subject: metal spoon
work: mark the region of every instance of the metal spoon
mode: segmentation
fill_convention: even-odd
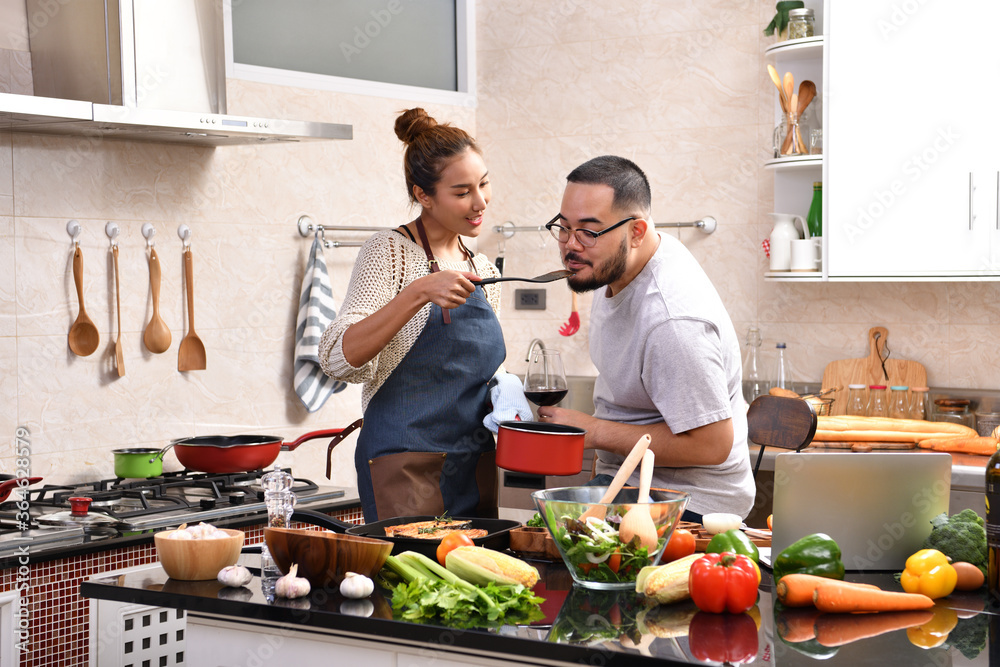
[[[79,356],[88,356],[96,350],[99,344],[99,332],[91,319],[87,315],[84,304],[83,287],[83,263],[81,250],[78,246],[74,251],[73,265],[74,280],[78,297],[79,309],[78,317],[72,325],[68,335],[68,343],[72,352]]]
[[[547,283],[566,278],[574,274],[574,272],[563,269],[540,275],[533,278],[507,277],[486,278],[476,282],[478,285],[485,285],[505,281],[516,281],[536,283]]]

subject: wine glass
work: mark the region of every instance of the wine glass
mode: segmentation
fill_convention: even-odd
[[[550,406],[559,403],[568,394],[568,386],[564,371],[562,359],[558,350],[550,349],[538,349],[532,354],[524,381],[524,393],[526,398],[538,406]]]

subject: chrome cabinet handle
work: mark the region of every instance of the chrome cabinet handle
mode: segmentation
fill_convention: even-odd
[[[973,231],[973,224],[975,217],[973,210],[973,196],[975,189],[973,181],[973,174],[971,171],[969,174],[969,231]]]

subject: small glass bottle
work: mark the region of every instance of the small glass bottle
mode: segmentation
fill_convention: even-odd
[[[777,356],[775,362],[775,367],[773,387],[790,390],[792,389],[791,375],[787,360],[785,356],[786,344],[782,342],[776,345]]]
[[[788,39],[801,39],[814,36],[815,32],[815,19],[814,10],[804,8],[802,9],[793,9],[788,12],[789,19],[788,28]]]
[[[891,392],[889,400],[889,417],[897,419],[905,419],[909,418],[909,405],[908,386],[897,385],[890,388]]]
[[[752,326],[748,328],[746,340],[747,349],[743,369],[743,390],[745,399],[748,405],[760,395],[767,395],[769,388],[769,382],[766,377],[766,372],[763,367],[760,349],[762,341],[759,329]]]
[[[911,396],[909,418],[919,420],[928,420],[928,406],[927,406],[929,387],[911,387]]]
[[[867,416],[867,400],[865,394],[866,384],[848,384],[849,390],[846,409],[847,416]]]
[[[867,411],[867,416],[872,417],[888,417],[888,408],[885,395],[886,385],[869,385],[869,399]]]

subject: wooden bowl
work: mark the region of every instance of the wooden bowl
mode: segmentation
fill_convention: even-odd
[[[297,576],[306,578],[313,587],[323,588],[339,584],[345,577],[347,572],[353,572],[373,578],[382,567],[392,550],[393,544],[384,540],[324,531],[267,527],[264,532],[265,541],[271,555],[282,572],[287,574],[292,564],[298,563]]]
[[[237,563],[244,541],[244,532],[232,529],[218,529],[228,534],[228,538],[183,540],[173,539],[167,535],[174,531],[162,531],[154,535],[154,539],[157,555],[163,568],[172,579],[188,581],[199,581],[215,579],[222,568]]]

